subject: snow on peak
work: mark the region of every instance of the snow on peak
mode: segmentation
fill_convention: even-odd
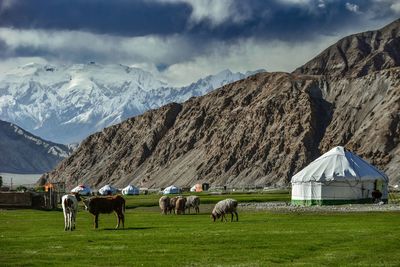
[[[141,114],[149,109],[156,108],[171,102],[182,102],[193,96],[199,96],[224,85],[246,77],[254,73],[234,73],[228,69],[201,79],[196,82],[184,87],[171,87],[159,80],[150,73],[139,68],[119,64],[109,65],[103,65],[96,62],[89,62],[85,64],[58,65],[31,63],[10,71],[0,76],[0,110],[1,118],[14,123],[43,138],[64,144],[79,142],[89,135],[103,128],[121,121],[127,118]],[[58,153],[56,148],[52,148],[50,153]]]

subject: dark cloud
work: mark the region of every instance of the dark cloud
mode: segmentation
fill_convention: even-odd
[[[191,10],[188,5],[180,4],[167,5],[154,2],[118,0],[37,0],[33,1],[29,0],[13,0],[15,3],[2,11],[0,18],[0,26],[21,29],[39,29],[62,30],[82,30],[96,33],[129,36],[141,36],[149,34],[159,34],[163,35],[181,32],[185,26]]]
[[[291,71],[340,38],[351,33],[376,29],[396,19],[400,14],[400,6],[397,0],[224,0],[202,1],[198,0],[0,0],[0,58],[4,59],[0,66],[0,71],[5,60],[17,58],[30,60],[31,57],[56,62],[71,63],[93,61],[104,63],[140,64],[163,74],[169,79],[177,83],[184,81],[188,82],[225,68],[232,68],[237,71],[243,71],[260,68]]]
[[[308,39],[321,34],[330,35],[351,27],[367,18],[376,20],[383,19],[389,20],[395,18],[395,14],[390,8],[390,1],[378,2],[373,0],[335,1],[310,0],[307,4],[297,4],[292,1],[266,0],[235,0],[231,2],[235,8],[229,18],[216,25],[210,17],[205,17],[201,20],[191,21],[191,15],[194,7],[184,1],[142,0],[131,1],[125,0],[51,0],[13,0],[14,4],[2,11],[0,18],[0,26],[21,29],[80,30],[95,33],[125,36],[167,35],[178,34],[188,36],[196,40],[201,40],[205,41],[210,39],[227,40],[250,37],[262,39],[297,40]],[[350,12],[346,6],[349,2],[353,5],[357,5],[361,13]],[[235,16],[242,16],[240,20],[235,20]]]
[[[216,27],[212,27],[212,23],[206,19],[193,27],[190,31],[191,34],[207,38],[216,38],[230,40],[238,38],[245,38],[249,37],[267,40],[300,41],[306,40],[321,35],[336,35],[342,32],[351,31],[351,29],[361,25],[368,29],[380,21],[389,22],[396,19],[396,14],[390,8],[390,2],[380,2],[378,7],[377,2],[368,0],[350,1],[354,5],[358,6],[360,12],[350,12],[346,6],[349,1],[328,1],[323,2],[323,7],[319,7],[320,1],[312,1],[308,4],[291,4],[280,1],[248,0],[250,1],[241,1],[248,4],[251,9],[251,16],[240,24],[227,21],[221,24]]]

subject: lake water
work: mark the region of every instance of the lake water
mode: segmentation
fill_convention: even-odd
[[[43,174],[23,174],[5,173],[0,173],[0,174],[3,178],[3,185],[6,186],[10,186],[12,180],[13,189],[14,187],[21,185],[31,185],[37,182],[38,180],[42,175]]]

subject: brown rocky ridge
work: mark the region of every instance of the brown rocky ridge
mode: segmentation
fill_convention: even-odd
[[[399,143],[400,129],[400,20],[379,30],[357,34],[344,38],[292,73],[261,73],[218,89],[204,96],[190,99],[182,104],[173,103],[110,127],[88,137],[72,155],[60,163],[57,168],[45,175],[47,179],[67,182],[69,188],[75,185],[76,181],[98,187],[108,183],[118,186],[130,184],[148,187],[162,187],[170,185],[189,186],[199,182],[209,182],[214,186],[246,186],[287,185],[294,174],[314,159],[334,146],[343,145],[379,167],[388,174],[392,184],[400,181],[400,147]]]

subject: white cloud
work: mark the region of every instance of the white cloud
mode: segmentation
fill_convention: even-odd
[[[397,13],[395,14],[400,14],[400,2],[396,2],[392,4],[391,4],[390,8],[395,12]]]
[[[80,63],[90,60],[105,64],[122,64],[139,67],[149,71],[172,85],[186,85],[202,77],[226,69],[243,72],[263,68],[269,71],[292,71],[309,60],[331,44],[351,32],[343,32],[334,36],[321,36],[302,42],[292,42],[260,40],[253,38],[242,38],[234,42],[216,41],[209,41],[206,47],[196,47],[191,41],[180,35],[174,35],[167,37],[152,36],[134,37],[120,37],[76,31],[19,30],[6,28],[0,28],[0,40],[6,43],[7,49],[12,50],[10,54],[21,49],[28,49],[44,51],[43,58],[39,56],[35,58],[10,58],[0,63],[0,72],[13,66],[25,64],[29,62]],[[165,69],[156,69],[160,65],[166,65]]]
[[[288,4],[295,4],[306,5],[310,4],[311,0],[280,0],[280,2]]]
[[[215,44],[212,53],[196,57],[192,60],[174,64],[161,73],[164,79],[175,85],[181,86],[186,85],[193,81],[212,73],[216,73],[224,69],[228,68],[234,71],[244,72],[250,70],[254,70],[262,68],[270,72],[279,71],[291,72],[296,68],[302,65],[319,53],[329,45],[337,41],[337,37],[331,37],[321,36],[319,40],[302,43],[295,43],[291,44],[286,42],[278,41],[267,42],[265,41],[258,41],[254,39],[245,39],[236,44],[227,47],[220,44]]]
[[[395,13],[399,15],[400,15],[400,1],[398,0],[373,0],[373,2],[375,2],[379,8],[382,8],[382,6],[389,6],[390,10],[391,10]]]
[[[319,0],[318,3],[318,7],[321,8],[325,8],[326,6],[325,1],[323,0]]]
[[[51,55],[43,55],[47,59],[37,58],[21,58],[14,62],[14,66],[24,64],[30,61],[41,62],[51,61],[57,63],[82,63],[82,53],[88,53],[85,57],[92,56],[91,60],[106,64],[110,63],[115,64],[121,63],[127,65],[136,66],[152,72],[163,80],[174,85],[185,85],[205,76],[228,68],[234,71],[244,71],[264,68],[270,71],[291,71],[305,62],[327,46],[335,41],[337,37],[321,37],[320,40],[315,40],[304,43],[296,43],[292,44],[281,41],[262,41],[251,38],[241,39],[234,43],[229,43],[222,41],[209,42],[206,49],[201,50],[196,47],[188,40],[179,35],[162,38],[154,36],[136,37],[130,38],[109,36],[76,31],[62,31],[58,32],[38,30],[19,30],[4,28],[0,28],[0,37],[11,51],[23,48],[35,49],[45,51]],[[0,71],[9,68],[14,60],[10,58],[8,61],[3,61],[0,65]],[[166,64],[167,68],[160,71],[155,67],[159,64]]]
[[[240,10],[236,1],[232,0],[152,0],[154,1],[168,3],[186,3],[192,7],[192,12],[190,17],[191,23],[196,23],[200,22],[204,20],[209,20],[213,26],[219,25],[227,21],[235,23],[241,22],[245,20],[252,15],[248,9],[244,10],[243,7]]]
[[[359,7],[358,5],[347,2],[345,5],[346,9],[350,11],[350,12],[359,13],[360,13]]]
[[[113,60],[119,62],[123,61],[152,62],[155,64],[162,64],[179,61],[189,57],[196,51],[185,39],[179,36],[162,37],[156,36],[128,37],[120,37],[96,34],[78,31],[57,31],[35,30],[19,30],[7,28],[0,28],[0,39],[5,43],[9,50],[16,51],[20,49],[24,49],[32,51],[43,51],[47,56],[61,60],[74,61],[84,58],[92,57],[91,60]]]

